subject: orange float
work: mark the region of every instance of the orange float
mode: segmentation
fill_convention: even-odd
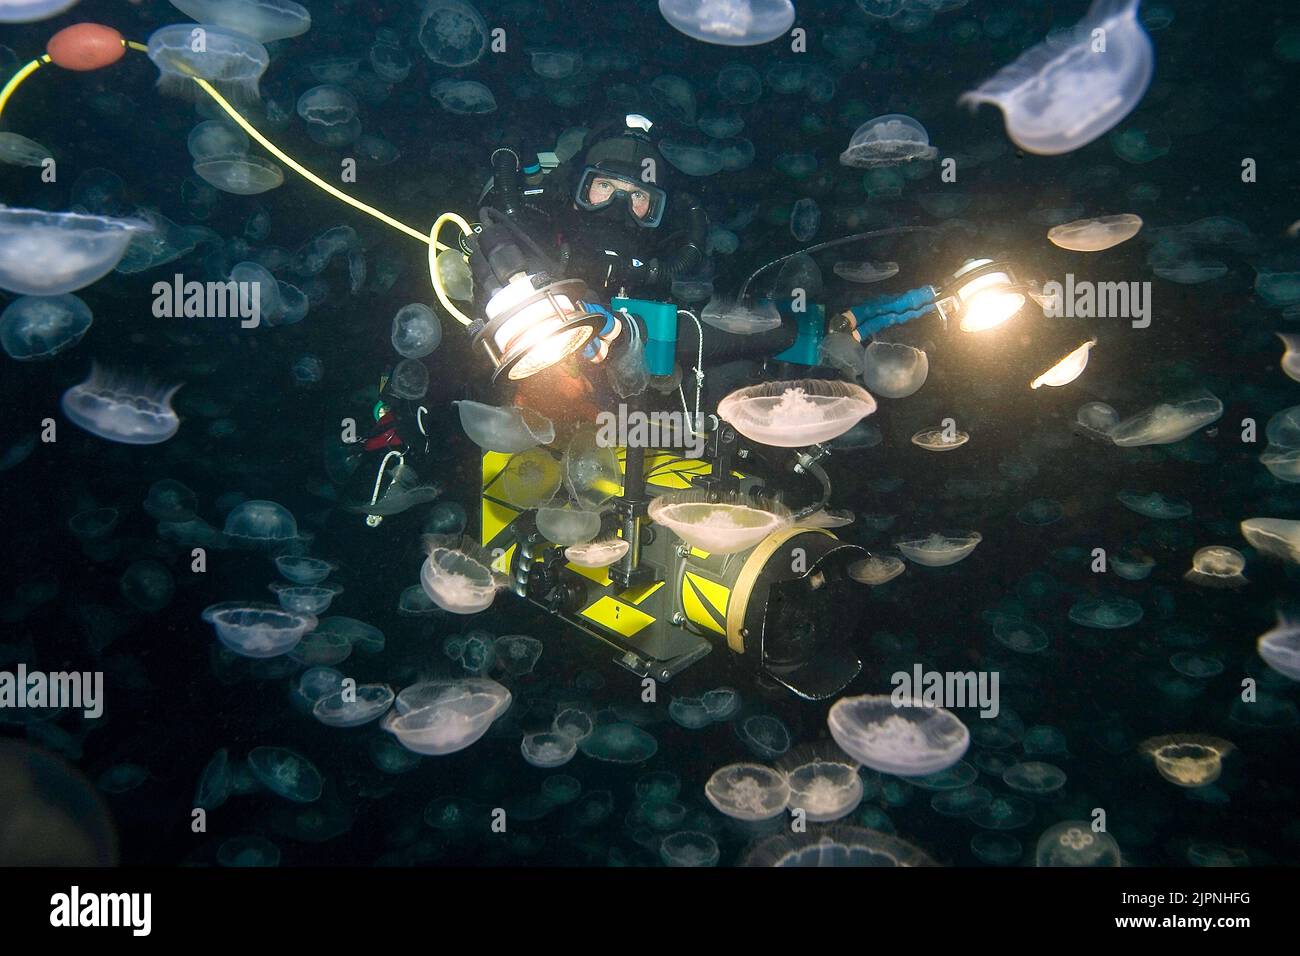
[[[95,23],[81,23],[67,27],[53,35],[47,44],[46,51],[53,63],[63,68],[75,71],[92,71],[110,65],[118,61],[126,52],[122,35],[115,29]]]

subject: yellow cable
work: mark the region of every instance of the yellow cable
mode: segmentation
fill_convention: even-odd
[[[1,117],[9,100],[18,87],[34,72],[44,64],[50,62],[50,58],[47,53],[25,65],[8,81],[0,92],[0,115]]]
[[[438,252],[449,248],[437,241],[437,236],[444,223],[451,222],[458,226],[466,236],[472,231],[467,221],[456,213],[446,212],[439,216],[431,229],[429,236],[430,249],[429,254],[429,266],[431,282],[440,304],[464,326],[469,326],[474,321],[460,311],[452,302],[445,289],[445,285],[436,261]]]

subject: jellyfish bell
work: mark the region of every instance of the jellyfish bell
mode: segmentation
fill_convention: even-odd
[[[1119,845],[1111,835],[1103,830],[1095,830],[1089,821],[1063,821],[1052,826],[1040,836],[1035,852],[1035,865],[1042,867],[1117,867],[1123,865]]]
[[[426,539],[427,557],[421,569],[421,585],[429,598],[446,611],[459,614],[478,613],[491,605],[500,584],[499,578],[491,568],[491,558],[467,538],[451,547],[452,542],[429,535]]]
[[[175,435],[181,423],[171,405],[171,400],[181,386],[160,386],[104,369],[95,363],[88,379],[64,392],[60,404],[66,416],[79,427],[109,441],[140,445],[161,443]]]
[[[668,528],[689,545],[712,554],[735,554],[753,547],[772,534],[789,526],[793,520],[788,510],[776,503],[762,503],[741,494],[717,494],[706,491],[692,490],[656,497],[648,506],[647,515],[654,522]]]
[[[1250,518],[1242,521],[1240,526],[1241,532],[1246,541],[1259,552],[1288,562],[1300,564],[1300,521],[1294,520],[1270,518]]]
[[[725,397],[718,405],[718,415],[746,437],[759,443],[779,447],[802,447],[830,440],[843,434],[876,409],[876,402],[865,389],[848,381],[811,380],[768,382],[740,389]]]
[[[1258,638],[1256,646],[1259,656],[1274,670],[1293,681],[1300,681],[1300,624],[1279,613],[1276,625]]]
[[[68,212],[64,213],[0,206],[0,288],[20,295],[51,296],[69,293],[94,283],[114,269],[123,258],[133,238],[154,229],[148,221]]]
[[[1097,341],[1095,337],[1076,348],[1049,369],[1038,376],[1030,383],[1031,389],[1037,389],[1043,386],[1060,387],[1071,383],[1081,375],[1088,363],[1091,349],[1095,346]]]
[[[928,535],[915,535],[900,539],[894,543],[907,558],[915,563],[930,567],[942,567],[951,565],[959,562],[969,555],[982,540],[980,533],[973,531],[959,531],[955,532],[935,532]]]
[[[757,46],[779,38],[788,32],[795,19],[795,9],[790,0],[659,0],[659,10],[664,19],[676,30],[698,41],[725,46]]]
[[[608,567],[621,560],[629,549],[629,543],[621,537],[572,545],[566,548],[564,553],[567,560],[576,566],[593,569]]]
[[[1052,227],[1048,233],[1048,238],[1055,246],[1072,251],[1085,252],[1097,252],[1117,246],[1136,235],[1143,225],[1142,218],[1133,214],[1121,214],[1090,219],[1073,221]]]
[[[880,556],[871,555],[848,566],[847,573],[853,580],[873,587],[882,585],[902,574],[905,570],[905,563],[900,559],[891,555]]]
[[[951,712],[910,698],[896,702],[892,695],[864,695],[857,697],[840,698],[829,710],[827,721],[832,737],[843,751],[858,762],[880,772],[901,776],[923,776],[946,769],[961,760],[970,744],[970,734],[964,724]]]
[[[747,822],[756,822],[770,819],[784,813],[790,797],[789,783],[784,774],[767,766],[759,764],[740,763],[722,767],[713,774],[705,784],[705,796],[714,807],[727,816]]]
[[[954,450],[966,444],[970,438],[968,433],[943,427],[920,430],[911,437],[912,444],[931,452],[944,452]]]
[[[515,454],[554,441],[555,435],[554,425],[547,419],[530,409],[514,406],[497,407],[470,401],[456,402],[462,426],[468,436],[483,449],[506,454]]]
[[[1157,770],[1164,779],[1178,786],[1192,788],[1205,786],[1217,780],[1222,773],[1222,759],[1230,754],[1235,748],[1229,741],[1207,735],[1191,734],[1174,734],[1150,738],[1141,744],[1140,751],[1153,759]]]
[[[861,356],[861,370],[864,383],[871,392],[887,398],[902,398],[912,395],[923,386],[928,376],[929,365],[926,351],[900,343],[873,341],[867,345]]]
[[[417,753],[438,756],[463,750],[481,738],[497,718],[506,711],[512,700],[511,691],[497,682],[481,676],[427,681],[407,687],[396,696],[393,708],[381,723],[383,729],[395,735],[402,746]]]
[[[562,547],[584,544],[591,541],[599,532],[602,518],[598,512],[572,508],[567,506],[560,507],[539,507],[536,512],[536,522],[538,530],[547,540]]]
[[[1160,403],[1113,426],[1108,433],[1114,443],[1122,448],[1157,444],[1170,444],[1184,439],[1199,429],[1210,425],[1222,416],[1224,409],[1222,401],[1208,391],[1201,389],[1179,399]]]
[[[937,865],[933,859],[916,847],[896,837],[864,827],[834,824],[827,826],[814,826],[799,834],[778,834],[762,840],[749,851],[742,863],[745,867],[928,867]]]
[[[840,164],[851,167],[870,169],[932,159],[938,155],[938,149],[930,145],[928,133],[922,125],[912,117],[900,114],[887,114],[868,120],[856,130],[848,146],[840,155]]]
[[[1278,338],[1282,341],[1284,348],[1284,354],[1281,360],[1281,368],[1290,379],[1300,382],[1300,335],[1288,333],[1277,333]]]
[[[1193,557],[1193,567],[1183,576],[1188,582],[1205,587],[1221,589],[1241,587],[1249,583],[1242,573],[1245,565],[1245,558],[1240,552],[1233,548],[1225,546],[1207,546],[1198,550]]]

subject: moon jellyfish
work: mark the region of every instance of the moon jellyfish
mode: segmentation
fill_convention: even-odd
[[[151,485],[143,505],[146,512],[157,520],[165,522],[185,521],[194,518],[197,505],[197,498],[194,492],[182,483],[171,479],[162,479]]]
[[[1143,616],[1143,609],[1138,603],[1128,598],[1117,597],[1106,599],[1097,599],[1080,601],[1071,606],[1068,614],[1069,620],[1078,625],[1090,628],[1108,630],[1128,627],[1140,621]]]
[[[686,143],[664,138],[659,142],[658,147],[663,156],[677,169],[686,175],[700,177],[713,175],[723,170],[723,162],[721,152],[711,145],[701,145]]]
[[[1171,403],[1161,403],[1115,425],[1108,433],[1115,444],[1122,447],[1131,447],[1158,444],[1168,444],[1182,440],[1196,431],[1217,421],[1223,414],[1224,406],[1217,397],[1205,390],[1199,391]]]
[[[572,545],[566,548],[564,553],[567,560],[577,566],[587,568],[601,568],[608,567],[621,560],[629,549],[629,543],[621,537]]]
[[[1271,668],[1293,681],[1300,681],[1300,626],[1280,614],[1277,624],[1258,639],[1256,646],[1258,654]]]
[[[905,841],[874,830],[856,826],[835,825],[811,829],[801,834],[781,834],[770,837],[757,844],[745,857],[744,866],[781,867],[916,867],[937,865],[928,855]]]
[[[335,584],[320,586],[291,585],[280,582],[274,582],[268,587],[276,596],[280,606],[286,610],[308,614],[319,615],[327,611],[335,596],[342,592],[343,588]]]
[[[406,688],[395,698],[393,711],[385,718],[381,726],[394,735],[407,750],[427,755],[444,755],[465,749],[481,738],[496,719],[509,707],[512,697],[509,690],[495,681],[480,676],[422,682]]]
[[[657,752],[658,744],[654,737],[640,728],[630,723],[615,723],[596,726],[592,733],[578,742],[579,749],[587,756],[605,762],[625,764],[639,763],[649,759]]]
[[[905,570],[905,563],[897,557],[871,555],[848,566],[846,574],[855,581],[872,586],[879,586],[901,575]]]
[[[785,772],[789,791],[787,805],[790,810],[803,810],[808,821],[820,823],[842,819],[857,808],[863,797],[863,782],[855,766],[844,762],[818,759],[800,764]]]
[[[495,97],[487,86],[476,81],[444,79],[434,83],[430,90],[430,95],[447,112],[460,115],[476,115],[494,112],[497,108]]]
[[[1115,574],[1126,580],[1136,581],[1146,579],[1154,569],[1155,561],[1150,555],[1133,548],[1122,548],[1111,556],[1111,567]]]
[[[942,427],[919,431],[912,436],[911,442],[915,445],[928,451],[937,452],[944,452],[954,450],[966,444],[970,438],[969,433]]]
[[[1184,580],[1200,586],[1219,589],[1242,587],[1249,582],[1242,573],[1245,566],[1245,558],[1240,552],[1233,548],[1225,546],[1208,546],[1200,549],[1193,555],[1193,566],[1184,576]]]
[[[431,547],[421,570],[421,584],[426,594],[442,609],[459,614],[473,614],[484,610],[492,604],[499,582],[490,567],[490,558],[468,545],[461,548],[444,547],[436,544]]]
[[[172,437],[181,424],[170,403],[180,386],[161,386],[113,372],[94,364],[89,379],[67,390],[62,396],[61,407],[69,419],[79,427],[109,441],[137,445],[162,443]]]
[[[220,93],[240,103],[256,102],[260,98],[259,81],[269,64],[269,54],[262,44],[240,32],[216,25],[177,24],[163,27],[151,34],[147,42],[147,55],[160,71],[158,88],[165,93],[192,99],[197,88],[192,78],[197,77],[210,82]],[[203,45],[196,50],[195,36],[203,36]]]
[[[659,0],[659,11],[666,21],[678,31],[699,41],[726,46],[756,46],[775,40],[789,30],[795,20],[795,9],[790,0]]]
[[[417,38],[429,59],[445,67],[461,69],[476,63],[488,48],[488,27],[483,18],[475,8],[463,0],[429,0],[422,12],[417,31]]]
[[[1078,347],[1032,381],[1029,386],[1035,390],[1043,386],[1060,387],[1071,383],[1081,375],[1087,365],[1091,350],[1097,342],[1095,337]]]
[[[876,402],[866,390],[852,383],[826,380],[802,380],[763,383],[738,390],[725,397],[718,405],[718,415],[746,437],[763,444],[781,447],[801,447],[830,440],[846,432],[860,420],[876,410]]]
[[[898,262],[886,262],[878,263],[869,261],[851,262],[842,261],[834,264],[833,270],[836,275],[848,281],[863,284],[869,284],[885,280],[892,277],[898,273],[899,269]]]
[[[497,483],[506,500],[515,507],[531,508],[551,499],[559,488],[562,480],[561,469],[555,458],[542,448],[533,448],[528,451],[513,455],[500,473]]]
[[[512,677],[519,677],[532,673],[542,653],[543,647],[542,642],[525,635],[512,634],[497,637],[494,643],[497,663]]]
[[[712,554],[734,554],[755,546],[769,535],[788,527],[792,520],[789,512],[781,505],[774,503],[761,503],[739,494],[718,495],[707,491],[686,491],[658,497],[650,502],[646,513],[651,520],[668,528],[690,545]]]
[[[1049,241],[1060,248],[1080,252],[1097,252],[1117,246],[1136,235],[1143,225],[1142,219],[1133,213],[1115,215],[1075,221],[1055,226],[1047,234]]]
[[[1076,422],[1086,430],[1108,437],[1110,431],[1119,421],[1118,413],[1110,406],[1100,402],[1088,402],[1079,408],[1076,414]]]
[[[236,546],[258,550],[275,550],[298,539],[297,522],[291,512],[276,502],[263,500],[250,500],[239,504],[227,514],[224,526],[224,533]]]
[[[1014,790],[1035,795],[1049,794],[1060,790],[1066,783],[1066,774],[1053,764],[1035,761],[1028,761],[1010,766],[1002,775],[1003,782],[1009,787]]]
[[[1160,520],[1178,519],[1190,516],[1192,512],[1190,504],[1180,500],[1168,498],[1158,492],[1143,493],[1131,490],[1122,490],[1116,494],[1117,500],[1127,508],[1143,516]]]
[[[324,580],[337,567],[330,562],[311,557],[295,555],[282,555],[275,558],[276,569],[285,577],[297,585],[315,585]]]
[[[816,235],[821,223],[821,212],[814,199],[806,197],[797,201],[792,208],[790,216],[790,230],[793,237],[800,243],[807,243]]]
[[[221,157],[196,161],[193,165],[194,172],[211,185],[222,191],[237,195],[257,195],[283,185],[284,177],[281,167],[269,160],[253,155]]]
[[[536,523],[538,531],[549,541],[562,547],[590,542],[599,532],[602,518],[598,512],[564,507],[539,507],[536,512]]]
[[[1247,542],[1260,553],[1294,563],[1300,563],[1300,521],[1294,520],[1267,518],[1251,518],[1241,522],[1240,529]]]
[[[730,102],[743,105],[753,103],[761,98],[763,91],[762,78],[752,67],[742,64],[730,64],[720,69],[714,81],[715,88],[722,97]]]
[[[202,614],[203,619],[212,624],[221,643],[237,654],[253,658],[270,658],[286,654],[298,644],[306,633],[317,626],[315,616],[287,611],[271,604],[228,602],[207,607]]]
[[[864,695],[857,697],[840,698],[829,710],[827,721],[832,737],[849,756],[874,770],[899,776],[923,776],[948,768],[963,758],[970,744],[970,734],[964,724],[948,710],[923,704],[919,699],[895,703],[890,695]]]
[[[483,449],[508,454],[515,454],[555,440],[555,429],[551,421],[531,410],[515,406],[497,407],[470,401],[458,401],[457,405],[462,426],[468,437]]]
[[[258,782],[275,794],[296,803],[311,803],[320,798],[323,788],[323,780],[317,768],[306,758],[294,751],[286,748],[264,746],[255,748],[248,755],[247,766]]]
[[[929,144],[929,136],[924,127],[912,117],[900,114],[886,114],[869,120],[858,127],[839,159],[842,165],[857,168],[873,168],[898,165],[916,161],[932,159],[938,155],[938,150]]]
[[[11,358],[21,361],[41,360],[49,358],[75,346],[84,336],[93,322],[92,312],[79,297],[69,294],[51,296],[22,296],[10,303],[0,315],[0,345]]]
[[[312,714],[319,722],[332,727],[354,727],[363,725],[379,718],[387,711],[395,697],[391,688],[383,684],[361,684],[350,690],[341,690],[319,698],[313,707]]]
[[[710,803],[725,815],[742,821],[753,822],[770,819],[784,813],[790,797],[790,787],[785,775],[764,765],[740,763],[726,766],[716,771],[706,783],[705,794]]]
[[[600,431],[593,427],[584,427],[575,431],[561,459],[565,482],[572,498],[580,504],[592,509],[597,508],[622,491],[622,473],[614,448],[603,442]]]
[[[929,367],[927,354],[923,350],[899,343],[873,341],[867,345],[862,355],[861,364],[863,381],[870,392],[888,398],[903,398],[913,394],[923,386],[928,376]]]
[[[228,123],[215,120],[208,120],[195,125],[187,138],[187,148],[193,160],[199,161],[226,156],[235,156],[247,153],[250,147],[250,139],[243,130]]]
[[[395,350],[406,359],[419,359],[428,355],[438,348],[442,337],[441,325],[432,309],[421,303],[410,303],[400,308],[394,316],[392,323],[391,342]]]
[[[91,783],[74,768],[56,756],[18,740],[0,739],[0,778],[6,782],[0,790],[0,867],[115,866],[118,855],[117,839],[111,817]],[[28,731],[35,738],[38,726],[31,725]]]
[[[526,762],[535,767],[544,768],[554,768],[568,763],[576,754],[578,743],[575,738],[563,734],[550,732],[529,734],[524,736],[521,742],[521,752]]]
[[[720,851],[716,840],[708,834],[700,831],[678,831],[664,838],[659,845],[659,857],[666,865],[672,867],[686,867],[695,868],[716,866],[720,857]]]
[[[311,16],[307,9],[292,0],[169,0],[175,8],[200,23],[225,27],[264,43],[299,36],[311,27]]]
[[[1136,17],[1139,0],[1095,0],[1086,17],[1070,29],[1053,34],[973,90],[963,95],[958,102],[975,107],[984,102],[998,106],[1004,113],[1008,136],[1023,150],[1042,155],[1058,155],[1078,149],[1106,133],[1132,111],[1147,90],[1155,67],[1152,43]]]
[[[124,256],[133,238],[154,228],[147,221],[0,206],[0,288],[20,295],[55,296],[75,291],[93,283],[114,269]]]
[[[1063,821],[1052,826],[1041,835],[1035,848],[1035,865],[1041,867],[1120,867],[1122,863],[1119,845],[1111,835],[1103,831],[1095,832],[1087,821]]]
[[[948,566],[959,562],[969,555],[982,540],[982,534],[974,531],[963,531],[959,532],[934,532],[926,536],[914,536],[897,540],[894,544],[907,558],[915,563],[930,567],[939,567]]]
[[[712,327],[735,334],[748,335],[770,331],[780,326],[782,319],[774,303],[766,300],[750,305],[741,305],[721,294],[715,294],[700,312],[700,320]]]
[[[134,606],[148,613],[155,613],[166,607],[171,601],[175,588],[173,577],[167,567],[156,561],[148,559],[134,562],[124,573],[119,584],[123,597]]]
[[[578,741],[584,739],[594,731],[594,725],[590,716],[583,711],[575,708],[567,708],[556,715],[552,723],[552,731]]]
[[[1176,734],[1151,738],[1140,744],[1140,751],[1153,759],[1157,770],[1164,779],[1178,786],[1189,788],[1198,788],[1212,783],[1218,779],[1222,771],[1222,759],[1230,754],[1234,748],[1230,742],[1208,735]]]

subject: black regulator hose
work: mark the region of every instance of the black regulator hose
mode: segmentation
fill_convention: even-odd
[[[501,211],[514,220],[522,210],[524,205],[519,183],[519,157],[513,149],[504,147],[496,149],[492,154],[491,163],[493,174],[493,182]]]
[[[684,244],[667,260],[655,262],[651,268],[651,277],[654,284],[669,283],[675,278],[695,272],[704,260],[704,250],[710,225],[707,213],[699,200],[691,194],[681,193],[678,200],[686,206],[686,235]]]

